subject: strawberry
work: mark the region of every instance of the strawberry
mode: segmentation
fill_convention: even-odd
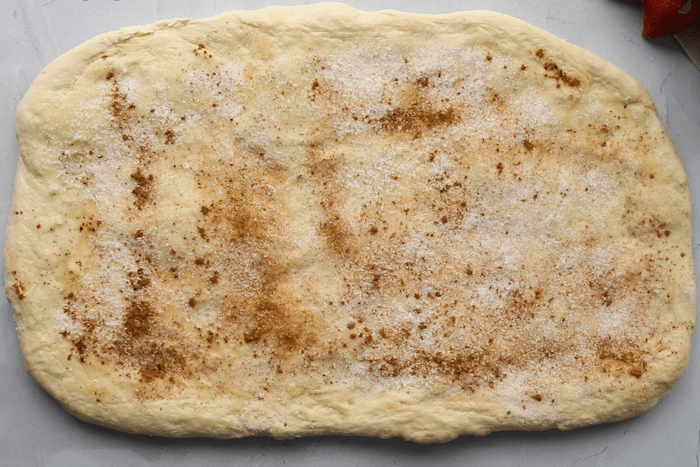
[[[644,23],[642,35],[647,38],[652,38],[681,31],[687,28],[698,14],[698,3],[692,4],[690,0],[644,0],[643,11],[644,9]]]

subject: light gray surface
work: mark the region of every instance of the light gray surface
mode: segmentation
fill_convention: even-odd
[[[24,371],[9,302],[0,299],[0,466],[98,467],[103,466],[295,466],[418,465],[445,466],[468,465],[491,466],[697,466],[698,461],[700,402],[700,344],[696,339],[690,365],[671,393],[647,414],[628,421],[566,432],[500,433],[483,438],[465,437],[443,445],[416,445],[398,440],[332,437],[277,441],[261,438],[226,441],[203,439],[177,440],[128,435],[82,423],[63,411]],[[437,1],[432,2],[377,0],[346,2],[363,10],[395,9],[423,13],[434,13],[473,9],[490,9],[518,17],[594,52],[635,76],[649,91],[689,173],[694,206],[700,206],[700,73],[670,37],[648,42],[640,36],[642,17],[640,4],[632,0],[520,1],[501,0]],[[15,108],[33,78],[49,61],[95,35],[129,25],[144,24],[161,19],[177,17],[203,18],[233,9],[251,9],[274,4],[299,4],[315,2],[292,1],[142,0],[0,0],[0,94],[0,230],[4,232],[10,208],[17,151],[14,132]],[[694,213],[693,251],[697,258],[700,241],[700,213]]]

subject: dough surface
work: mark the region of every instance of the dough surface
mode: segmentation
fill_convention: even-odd
[[[500,430],[565,429],[628,418],[652,408],[686,368],[695,317],[695,284],[691,243],[691,207],[684,169],[647,93],[632,77],[596,56],[517,19],[485,11],[423,16],[392,11],[365,13],[338,3],[227,13],[211,19],[162,21],[98,36],[55,60],[37,77],[16,111],[20,158],[5,251],[5,280],[28,373],[69,412],[84,420],[125,431],[154,435],[229,437],[352,434],[437,442]]]

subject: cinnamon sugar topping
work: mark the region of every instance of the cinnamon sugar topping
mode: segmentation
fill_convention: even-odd
[[[74,234],[93,259],[66,288],[63,333],[85,366],[108,362],[140,386],[143,398],[176,391],[183,385],[217,387],[242,374],[247,388],[279,385],[282,377],[322,374],[329,383],[351,384],[373,391],[414,386],[476,390],[496,387],[513,396],[512,411],[519,414],[521,405],[547,403],[546,376],[583,385],[591,378],[644,378],[648,354],[661,344],[649,330],[658,326],[656,310],[669,304],[662,280],[667,256],[647,247],[673,235],[673,227],[660,212],[640,214],[633,199],[621,199],[644,170],[632,156],[641,142],[623,116],[594,115],[590,120],[568,121],[571,132],[556,131],[566,114],[531,91],[544,67],[547,77],[581,93],[586,83],[549,59],[545,50],[532,51],[530,63],[514,62],[498,53],[455,46],[350,48],[341,53],[295,57],[294,66],[262,57],[231,58],[213,45],[198,45],[175,71],[164,73],[156,87],[138,70],[106,71],[104,137],[88,142],[80,157],[68,146],[61,170],[67,186],[85,189],[100,227]],[[621,236],[608,235],[611,220],[627,232]],[[116,201],[104,195],[110,190],[120,196]],[[605,137],[607,145],[587,143]],[[176,100],[171,89],[184,89]]]

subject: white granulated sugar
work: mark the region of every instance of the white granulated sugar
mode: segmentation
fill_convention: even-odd
[[[416,48],[413,52],[407,65],[408,73],[413,80],[425,77],[430,78],[431,83],[438,87],[443,87],[452,86],[460,76],[453,72],[454,63],[460,52],[460,48],[456,46],[446,45],[433,45]]]
[[[213,324],[218,316],[218,309],[213,307],[212,304],[208,303],[202,304],[202,302],[198,300],[196,311],[192,315],[193,320],[200,326],[207,326]],[[180,305],[183,310],[191,310],[186,300],[183,299]]]
[[[337,131],[339,140],[343,141],[346,136],[361,134],[370,130],[370,129],[374,127],[363,119],[356,119],[342,115],[343,118],[335,118],[332,124]]]
[[[595,273],[602,273],[610,270],[612,264],[614,264],[615,251],[610,248],[598,246],[593,248],[586,250],[585,262]]]
[[[176,134],[181,134],[189,127],[195,126],[198,121],[202,118],[200,114],[190,109],[187,109],[182,116],[185,119],[179,118],[177,124],[173,129]]]
[[[281,148],[275,140],[271,139],[270,135],[265,131],[261,131],[256,133],[250,133],[240,136],[243,138],[241,141],[242,146],[247,149],[254,160],[262,161],[265,164],[271,165],[280,164],[284,164],[286,159],[292,155]]]
[[[423,233],[419,232],[411,232],[402,247],[400,255],[408,260],[414,261],[419,260],[432,260],[435,256],[435,252],[428,244]]]
[[[460,225],[460,231],[467,232],[473,230],[480,226],[482,218],[478,212],[470,211],[464,214]]]
[[[98,318],[103,323],[100,327],[104,328],[107,323],[123,321],[124,300],[121,291],[129,289],[131,285],[129,278],[129,273],[135,273],[139,268],[132,253],[124,243],[119,234],[104,229],[108,227],[104,225],[92,242],[92,248],[100,259],[99,266],[95,272],[84,275],[81,281],[81,286],[93,291],[92,297],[93,303],[88,307],[87,314],[94,318]],[[111,339],[111,331],[103,330],[105,339]],[[116,287],[102,287],[103,284],[114,284]]]
[[[498,76],[505,81],[508,82],[508,80],[514,76],[514,74],[508,67],[512,61],[501,56],[496,55],[488,62],[488,66],[493,74]]]
[[[487,108],[484,96],[480,95],[476,95],[469,99],[463,99],[469,107],[464,110],[465,114],[460,122],[447,128],[446,136],[457,135],[466,135],[475,140],[481,138],[493,138],[505,140],[508,139],[503,130],[503,121],[496,114]]]
[[[582,103],[575,112],[583,114],[581,117],[576,115],[574,116],[582,119],[583,120],[597,120],[603,109],[603,104],[607,101],[608,97],[603,89],[596,87],[591,87],[585,97]]]
[[[523,263],[522,258],[522,252],[525,246],[524,242],[519,242],[512,237],[506,238],[508,236],[504,235],[499,239],[501,244],[495,244],[492,247],[495,252],[494,264],[498,265],[507,271],[516,271],[520,269]]]
[[[515,189],[513,193],[504,192],[504,198],[507,202],[499,212],[491,214],[491,221],[485,221],[476,213],[472,212],[465,216],[462,223],[463,229],[472,229],[477,226],[488,229],[493,235],[501,235],[503,241],[512,242],[536,241],[540,245],[547,245],[553,238],[557,238],[562,224],[566,220],[566,216],[559,211],[548,209],[544,206],[531,202],[533,194],[539,191],[525,188],[521,191]]]
[[[560,333],[556,322],[548,317],[542,316],[538,316],[532,319],[530,326],[537,331],[537,333],[544,339],[549,339],[558,340]]]
[[[109,157],[110,153],[105,153],[105,157],[99,158],[67,157],[60,161],[58,168],[59,172],[66,186],[83,192],[87,198],[99,203],[109,202],[129,194],[134,187],[125,186],[120,173],[121,163],[118,157]]]
[[[566,167],[562,167],[559,174],[559,180],[558,186],[556,192],[560,197],[559,204],[565,207],[569,204],[567,198],[569,195],[569,193],[575,191],[576,188],[573,183],[576,181],[576,175],[571,173]]]
[[[354,135],[361,134],[379,127],[378,121],[393,109],[392,107],[379,101],[374,102],[370,101],[359,101],[355,103],[354,111],[351,113],[341,113],[334,111],[335,115],[332,121],[332,126],[337,130],[339,139],[342,141],[347,135]]]
[[[102,111],[109,108],[109,103],[111,99],[109,94],[112,89],[111,83],[106,82],[104,83],[100,83],[100,93],[95,97],[81,101],[78,107],[77,117],[83,121],[89,122],[91,120],[95,120],[93,116],[95,111]]]
[[[209,71],[200,69],[192,71],[186,74],[184,78],[185,88],[192,93],[207,92],[213,97],[217,99],[223,99],[227,93],[235,89],[243,80],[243,67],[235,61],[215,71]]]
[[[535,195],[546,191],[543,185],[533,182],[528,182],[524,180],[520,183],[510,184],[502,190],[502,198],[513,211],[512,215],[519,224],[525,219],[540,211],[540,206],[534,202]]]
[[[610,336],[617,337],[627,335],[631,329],[629,324],[631,311],[629,302],[626,299],[614,300],[609,306],[599,306],[596,311],[597,325],[597,332],[602,336]]]
[[[354,387],[357,394],[362,394],[367,392],[370,388],[366,378],[368,364],[363,362],[361,363],[355,362],[338,373],[337,383]]]
[[[556,264],[556,268],[561,271],[571,270],[577,267],[583,260],[583,250],[579,247],[572,247],[565,250],[560,255]]]
[[[535,94],[527,92],[519,95],[517,98],[510,100],[510,104],[511,110],[515,117],[517,124],[522,127],[527,131],[535,130],[539,127],[549,125],[558,125],[560,122],[554,113],[550,104],[543,98]]]
[[[125,277],[129,273],[135,273],[139,268],[132,251],[124,244],[122,235],[116,232],[111,232],[102,230],[101,235],[94,242],[93,247],[98,256],[103,260],[100,265],[104,276],[116,279],[120,277]]]
[[[175,124],[181,118],[175,114],[173,104],[172,102],[164,99],[154,101],[150,108],[154,110],[151,112],[151,116],[156,119],[162,124]]]
[[[423,139],[412,143],[412,147],[416,147],[424,154],[432,150],[439,149],[443,149],[448,147],[448,140],[442,135],[436,135],[433,137],[426,135]]]
[[[379,378],[374,381],[372,387],[367,392],[371,394],[381,394],[391,390],[398,390],[406,388],[424,387],[430,380],[419,376],[407,375],[405,376],[386,378]]]
[[[525,372],[508,371],[504,369],[505,377],[495,384],[495,391],[499,394],[498,399],[506,410],[510,411],[512,415],[524,418],[536,418],[537,412],[527,409],[527,406],[532,400],[527,393],[530,388],[530,384],[534,374],[529,374]]]
[[[197,112],[191,109],[187,109],[184,114],[186,124],[190,125],[195,123],[201,119],[201,115]]]
[[[475,288],[472,295],[469,305],[480,308],[502,308],[505,306],[505,302],[499,295],[497,290],[492,286],[481,285]]]
[[[142,84],[139,80],[135,78],[130,76],[126,76],[120,80],[119,85],[119,89],[122,94],[124,94],[127,105],[136,104],[139,98],[138,94],[141,89]]]
[[[318,231],[315,227],[314,229],[309,229],[303,236],[294,238],[299,238],[299,242],[294,245],[295,249],[301,252],[319,240],[320,236]],[[326,303],[328,300],[325,300]]]
[[[215,110],[215,113],[220,116],[227,119],[232,119],[236,117],[242,113],[244,109],[243,106],[231,100],[220,100]]]
[[[513,416],[527,422],[531,426],[541,425],[545,426],[552,422],[565,419],[557,409],[556,405],[545,402],[552,398],[547,385],[562,384],[558,379],[550,383],[544,374],[536,375],[541,380],[536,387],[533,383],[535,374],[519,373],[510,373],[501,381],[496,384],[495,389],[499,394],[498,400],[502,403],[504,408]],[[532,397],[536,394],[541,398],[542,402],[537,401]],[[554,368],[555,374],[558,369]]]
[[[489,119],[496,119],[496,115],[492,112],[488,112],[486,101],[485,89],[486,85],[482,73],[475,72],[467,75],[458,85],[457,90],[460,93],[458,98],[462,101],[474,112],[482,118]]]
[[[471,106],[480,108],[486,105],[485,93],[487,86],[487,69],[485,64],[483,55],[475,53],[470,50],[465,48],[460,50],[455,59],[460,61],[457,63],[464,68],[461,74],[460,86],[458,88],[462,100]]]
[[[452,182],[449,178],[449,173],[451,172],[455,165],[452,159],[447,155],[439,151],[436,155],[435,153],[430,168],[427,172],[427,176],[436,180],[432,183],[436,188],[440,189]]]
[[[598,247],[587,249],[576,247],[570,247],[560,255],[556,264],[556,268],[561,271],[573,270],[583,265],[587,266],[592,272],[601,273],[608,271],[612,263],[614,255],[613,251],[608,248],[602,247]]]
[[[478,65],[483,67],[483,64],[485,56],[483,53],[473,51],[472,49],[467,47],[462,47],[464,48],[459,48],[456,55],[460,62],[466,65]]]
[[[92,314],[100,317],[101,321],[106,321],[115,320],[122,323],[124,318],[125,303],[124,299],[120,293],[109,288],[101,287],[102,284],[108,283],[118,285],[124,290],[131,287],[131,285],[126,274],[122,271],[115,271],[108,268],[103,268],[94,275],[87,277],[82,286],[90,286],[96,289],[104,289],[102,293],[96,294],[94,298],[100,301],[96,304],[90,305],[88,311]]]
[[[405,66],[404,59],[388,47],[384,47],[372,52],[362,48],[355,48],[347,53],[328,57],[326,67],[321,73],[325,80],[342,93],[353,99],[358,99],[362,101],[375,102],[381,99],[383,90],[392,80],[397,79],[401,82],[405,76]]]
[[[216,84],[226,89],[232,89],[243,82],[243,65],[235,61],[234,61],[219,69],[217,75],[220,80]]]
[[[473,231],[476,235],[467,242],[468,248],[473,251],[489,256],[493,266],[504,268],[508,270],[516,270],[520,268],[522,253],[528,246],[528,239],[537,238],[537,234],[526,237],[527,232],[520,232],[520,236],[509,230],[511,224],[517,227],[518,221],[513,222],[508,216],[498,216],[492,219],[483,218],[477,213],[470,213],[464,217],[461,227],[465,231]]]
[[[78,335],[84,331],[84,325],[80,322],[72,319],[62,309],[56,311],[54,315],[57,325],[57,330],[60,332],[64,332],[70,335]]]
[[[367,164],[348,167],[341,180],[347,189],[357,193],[358,198],[371,198],[394,190],[399,185],[398,176],[410,172],[418,165],[419,161],[411,160],[403,162],[396,162],[402,159],[401,155],[408,149],[408,145],[394,145],[389,152],[377,152]]]
[[[598,203],[618,194],[621,187],[621,183],[615,179],[606,175],[599,168],[593,168],[588,171],[584,177],[584,182],[589,190],[590,196],[595,197],[595,201]]]

